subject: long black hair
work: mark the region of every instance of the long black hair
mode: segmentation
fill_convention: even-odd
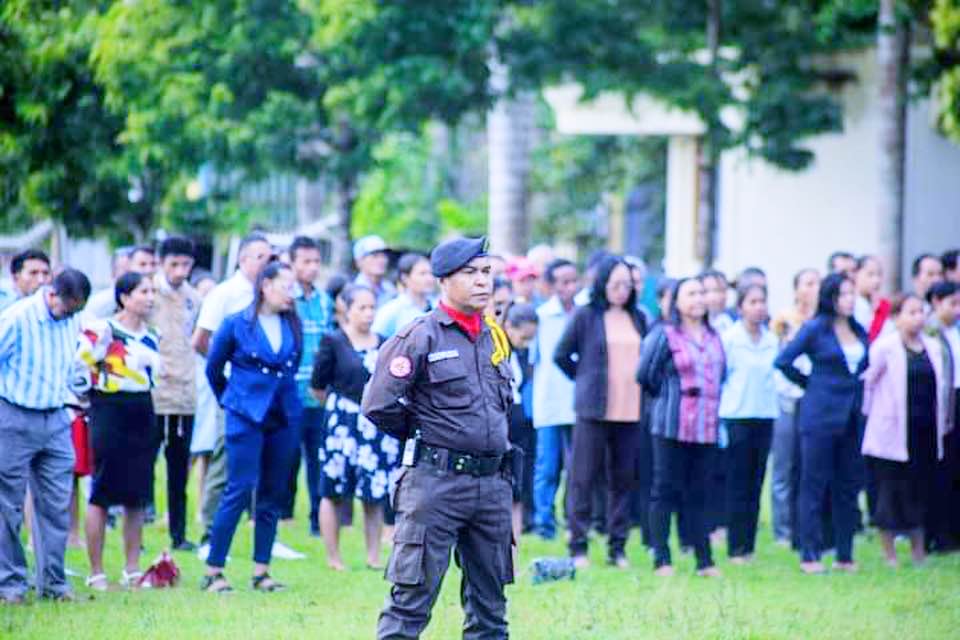
[[[247,315],[248,319],[251,323],[257,322],[257,315],[263,303],[262,285],[267,280],[274,281],[281,271],[292,271],[292,267],[278,260],[272,260],[265,265],[258,274],[254,286],[254,298]],[[294,336],[295,350],[298,354],[302,351],[303,339],[302,324],[294,306],[289,310],[280,312],[280,318],[288,323]]]
[[[606,287],[614,269],[621,265],[626,269],[631,281],[629,298],[624,305],[624,309],[631,310],[637,307],[637,294],[632,279],[632,271],[630,266],[621,256],[607,255],[600,260],[596,267],[596,274],[591,291],[590,304],[597,310],[604,311],[611,307],[606,295]]]
[[[677,298],[681,287],[688,282],[695,281],[703,284],[701,276],[695,277],[686,277],[676,280],[671,291],[671,303],[668,323],[676,327],[680,327],[682,323],[681,315],[678,309]],[[705,306],[702,321],[705,327],[709,331],[714,331],[709,321],[709,311]]]
[[[829,275],[821,281],[818,300],[817,315],[821,315],[833,318],[837,316],[836,304],[839,297],[842,284],[850,279],[846,274],[837,272]]]

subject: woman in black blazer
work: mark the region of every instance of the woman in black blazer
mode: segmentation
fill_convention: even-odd
[[[578,567],[587,567],[587,537],[590,521],[593,483],[605,459],[608,491],[608,562],[623,569],[627,566],[625,547],[630,525],[630,494],[636,487],[638,476],[638,447],[640,432],[641,391],[633,376],[639,361],[642,340],[646,332],[646,323],[636,304],[636,295],[629,266],[622,258],[610,256],[599,264],[589,304],[576,310],[556,348],[554,358],[557,365],[575,384],[574,404],[576,423],[573,430],[569,489],[571,496],[570,532],[570,553]]]
[[[825,569],[819,558],[823,547],[821,520],[826,494],[830,491],[836,549],[835,569],[852,572],[857,569],[852,556],[854,534],[858,520],[857,495],[861,487],[863,466],[860,450],[863,386],[861,376],[868,365],[868,340],[866,332],[853,318],[855,295],[853,282],[843,274],[832,274],[821,283],[817,315],[805,324],[777,358],[775,365],[789,379],[806,390],[797,407],[797,422],[800,435],[801,463],[797,516],[802,570],[806,573],[822,573]],[[793,365],[800,354],[806,354],[812,362],[812,372],[806,376]]]

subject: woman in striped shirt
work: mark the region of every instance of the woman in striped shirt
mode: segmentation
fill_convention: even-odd
[[[724,353],[720,338],[708,323],[704,286],[697,277],[678,280],[673,291],[673,303],[668,320],[654,330],[644,341],[637,379],[653,399],[650,417],[654,464],[650,514],[650,527],[657,576],[673,575],[669,546],[670,516],[680,509],[681,496],[685,496],[684,513],[689,525],[689,535],[696,555],[698,576],[720,576],[713,562],[705,516],[708,478],[715,464],[720,394],[725,368]]]

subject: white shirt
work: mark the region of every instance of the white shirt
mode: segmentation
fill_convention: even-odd
[[[954,389],[960,389],[960,323],[956,323],[951,327],[943,330],[944,336],[949,345],[952,356],[954,368]]]
[[[574,402],[574,384],[555,364],[553,358],[558,343],[573,312],[565,312],[558,298],[553,297],[536,310],[539,319],[537,335],[531,344],[530,359],[534,367],[533,380],[533,424],[536,428],[548,426],[571,425],[575,423]]]
[[[118,310],[115,298],[115,284],[100,290],[90,296],[84,309],[82,315],[82,323],[87,324],[93,321],[107,319],[113,316]]]
[[[241,271],[237,270],[234,275],[211,290],[203,302],[197,322],[197,327],[215,333],[227,316],[238,312],[246,308],[254,301],[254,285],[243,275]]]
[[[855,342],[843,345],[842,346],[842,350],[849,370],[851,374],[855,374],[859,365],[866,354],[863,344],[858,340]]]
[[[282,327],[279,314],[264,314],[258,314],[258,321],[265,334],[274,353],[278,353],[282,345]]]

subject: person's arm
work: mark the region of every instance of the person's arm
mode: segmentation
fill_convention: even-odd
[[[218,288],[214,288],[207,296],[202,305],[197,318],[196,327],[191,340],[191,347],[200,355],[206,357],[210,348],[210,342],[214,333],[223,323],[223,305],[218,294]]]
[[[325,401],[327,388],[333,382],[336,362],[335,345],[331,334],[325,334],[321,339],[314,360],[314,364],[311,376],[310,392],[320,402]]]
[[[800,355],[808,354],[815,334],[819,326],[815,321],[809,321],[802,326],[793,339],[788,342],[775,361],[774,365],[792,382],[802,388],[806,388],[809,376],[804,374],[793,363]]]
[[[666,335],[661,326],[657,327],[643,340],[640,361],[636,375],[637,382],[649,393],[654,396],[659,395],[663,382],[663,375],[666,364],[665,359],[669,353]]]
[[[0,364],[4,364],[11,356],[16,345],[20,342],[20,338],[18,324],[10,313],[0,314]]]
[[[202,356],[206,357],[210,348],[211,333],[209,330],[197,327],[194,332],[191,341],[191,345],[195,352]]]
[[[887,355],[888,349],[886,349],[881,341],[880,343],[875,342],[870,348],[869,355],[870,363],[863,375],[864,387],[863,409],[862,410],[863,414],[867,415],[871,406],[878,383],[886,371],[888,366]]]
[[[212,344],[207,355],[206,376],[215,396],[219,401],[226,389],[228,380],[225,374],[225,366],[233,357],[236,347],[234,331],[234,323],[233,319],[227,319],[213,337]]]
[[[575,379],[579,363],[579,339],[582,311],[578,309],[568,322],[562,335],[556,346],[553,358],[555,363],[562,372],[571,380]]]
[[[423,370],[424,364],[420,354],[427,351],[417,347],[417,337],[402,329],[399,334],[386,342],[379,351],[377,364],[372,377],[365,387],[361,403],[361,413],[381,430],[400,439],[405,439],[410,436],[408,418],[410,414],[409,403],[410,389]]]

